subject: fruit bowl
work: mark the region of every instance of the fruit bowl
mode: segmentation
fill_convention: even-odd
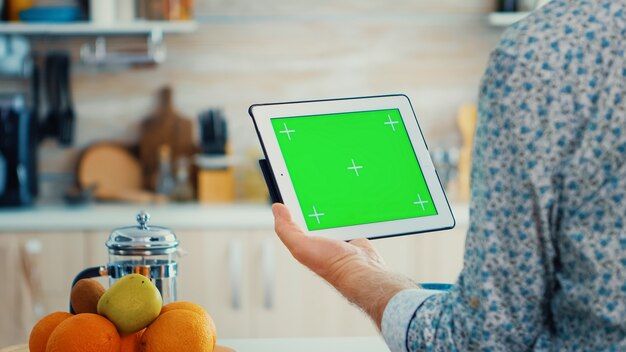
[[[21,345],[15,345],[0,349],[0,352],[29,352],[29,349],[27,344],[23,344]],[[214,352],[236,352],[234,349],[227,347],[219,345],[216,345],[215,348]]]

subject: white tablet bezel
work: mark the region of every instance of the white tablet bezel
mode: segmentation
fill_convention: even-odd
[[[404,95],[379,96],[266,104],[255,104],[250,107],[249,112],[255,124],[262,147],[285,205],[290,209],[293,218],[306,234],[342,240],[349,240],[359,238],[380,238],[450,229],[455,226],[455,221],[446,196],[437,175],[416,117],[408,97]],[[403,121],[438,214],[431,216],[356,225],[309,231],[307,226],[276,137],[271,122],[271,118],[299,117],[313,115],[379,110],[398,109]]]

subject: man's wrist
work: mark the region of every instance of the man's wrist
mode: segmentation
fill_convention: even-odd
[[[398,293],[406,289],[415,288],[415,284],[406,278],[397,274],[387,272],[384,277],[387,279],[385,283],[381,282],[381,290],[381,294],[375,305],[375,311],[367,313],[372,317],[380,331],[381,329],[382,319],[385,309],[392,298]]]
[[[383,313],[388,302],[399,292],[406,289],[418,287],[415,284],[403,276],[389,272],[382,267],[371,265],[362,265],[362,266],[349,271],[334,285],[347,299],[358,306],[369,315],[380,330]]]

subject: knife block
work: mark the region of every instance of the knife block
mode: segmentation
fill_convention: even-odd
[[[234,169],[230,167],[226,169],[199,169],[197,179],[198,182],[197,187],[198,202],[202,203],[229,203],[235,201],[235,186]]]

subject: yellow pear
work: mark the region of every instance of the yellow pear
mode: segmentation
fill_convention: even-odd
[[[98,302],[97,308],[98,314],[105,316],[116,326],[119,332],[123,335],[131,334],[144,328],[159,316],[162,306],[162,297],[159,291],[146,276],[138,274],[130,274],[123,277],[113,284],[102,296]]]

